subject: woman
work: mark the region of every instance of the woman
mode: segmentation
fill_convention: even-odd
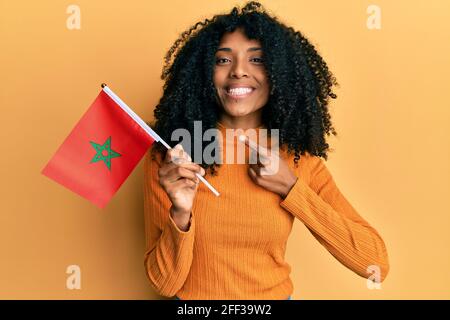
[[[144,197],[146,236],[145,266],[150,283],[161,295],[183,299],[288,299],[293,291],[289,266],[284,259],[286,244],[294,219],[299,219],[336,259],[362,277],[369,278],[368,268],[374,267],[379,269],[378,281],[383,281],[388,272],[389,266],[385,245],[378,232],[362,218],[340,192],[321,158],[327,159],[328,146],[324,135],[335,134],[328,109],[328,98],[337,98],[332,89],[336,80],[312,44],[302,35],[266,13],[258,2],[250,2],[243,9],[234,8],[230,13],[197,23],[181,36],[167,53],[162,77],[165,81],[163,96],[155,110],[155,131],[166,141],[171,141],[171,134],[181,127],[192,134],[192,141],[183,141],[183,145],[200,142],[194,136],[194,122],[201,121],[202,133],[214,127],[225,135],[227,129],[257,130],[278,129],[279,153],[266,154],[256,163],[207,163],[201,159],[196,164],[180,143],[168,151],[158,143],[144,160]],[[214,141],[223,155],[237,147],[234,138]],[[196,173],[204,176],[221,194],[218,198],[197,178]],[[278,160],[277,170],[269,174],[263,172]],[[268,151],[275,148],[270,134]]]

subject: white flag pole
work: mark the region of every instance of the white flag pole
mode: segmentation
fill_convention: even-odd
[[[105,84],[103,83],[101,86],[104,92],[115,102],[146,132],[151,138],[157,142],[161,142],[168,150],[173,149],[153,130],[130,108]],[[220,195],[218,191],[212,186],[209,183],[206,179],[197,172],[196,175],[216,196]]]

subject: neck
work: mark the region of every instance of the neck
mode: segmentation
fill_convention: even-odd
[[[261,126],[262,126],[262,120],[260,114],[256,117],[254,114],[241,117],[233,117],[226,114],[222,114],[219,119],[219,122],[222,123],[225,127],[235,129],[244,129],[244,130],[253,128],[257,128]]]

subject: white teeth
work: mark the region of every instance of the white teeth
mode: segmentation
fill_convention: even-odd
[[[254,90],[251,88],[230,88],[232,89],[227,89],[227,92],[232,95],[243,95],[251,92]]]

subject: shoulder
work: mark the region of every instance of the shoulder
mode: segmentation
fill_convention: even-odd
[[[299,154],[299,158],[297,162],[298,163],[298,167],[303,167],[304,170],[307,170],[312,167],[310,165],[316,163],[321,160],[320,158],[314,155],[313,155],[307,151],[303,151],[305,152]],[[280,149],[280,157],[285,160],[290,164],[294,165],[294,161],[296,157],[294,151],[288,152],[286,147],[283,145]]]
[[[289,167],[300,177],[307,183],[309,184],[314,178],[316,176],[325,169],[325,161],[321,157],[314,155],[307,151],[300,155],[300,157],[297,162],[297,166],[295,163],[295,152],[288,153],[286,148],[280,148],[280,154],[281,158],[285,160]]]

